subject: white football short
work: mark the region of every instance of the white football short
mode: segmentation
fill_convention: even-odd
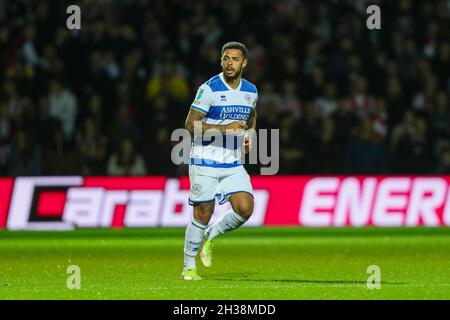
[[[253,189],[251,183],[250,178],[243,165],[227,168],[221,168],[193,165],[189,165],[190,189],[189,204],[194,205],[195,203],[208,202],[213,200],[217,197],[220,205],[221,205],[227,202],[230,195],[240,192],[246,192],[253,196]]]

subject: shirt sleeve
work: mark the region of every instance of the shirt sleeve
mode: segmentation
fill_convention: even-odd
[[[194,102],[192,103],[191,108],[199,111],[204,113],[208,113],[209,109],[213,102],[213,94],[211,89],[208,85],[204,84],[199,87]]]
[[[258,93],[256,93],[254,99],[253,104],[253,108],[256,108],[256,106],[258,99]]]

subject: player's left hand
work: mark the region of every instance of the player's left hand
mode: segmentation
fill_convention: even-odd
[[[244,151],[246,154],[250,152],[252,149],[252,140],[253,140],[250,134],[245,134],[244,137],[243,148],[244,146]]]

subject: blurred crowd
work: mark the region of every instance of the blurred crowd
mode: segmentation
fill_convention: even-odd
[[[225,41],[242,41],[249,50],[249,62],[244,77],[258,86],[258,128],[280,128],[280,174],[450,174],[450,0],[421,1],[403,0],[348,0],[312,1],[290,0],[266,1],[262,0],[196,1],[168,0],[102,0],[66,1],[2,0],[0,6],[0,175],[185,175],[188,168],[172,164],[170,156],[174,142],[170,141],[172,130],[182,127],[197,87],[212,76],[220,72],[220,48]],[[366,7],[374,3],[380,6],[382,19],[381,30],[369,30],[366,26]],[[66,7],[77,3],[81,9],[81,30],[68,31]],[[249,166],[250,173],[257,173],[257,166]]]

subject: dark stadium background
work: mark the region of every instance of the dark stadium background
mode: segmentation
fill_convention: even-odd
[[[0,299],[146,299],[203,300],[227,300],[231,303],[267,304],[269,299],[306,300],[325,299],[450,299],[450,0],[308,0],[0,0]],[[254,190],[255,205],[252,217],[243,228],[215,240],[213,267],[208,269],[196,262],[203,281],[182,281],[184,234],[193,212],[188,204],[189,186],[188,165],[173,165],[170,156],[174,143],[169,140],[174,129],[182,127],[198,86],[220,72],[220,49],[226,41],[241,41],[249,48],[249,64],[243,76],[257,86],[259,92],[257,128],[280,129],[280,175],[260,176],[259,165],[247,165]],[[381,7],[381,30],[368,30],[366,8],[373,3]],[[81,30],[68,30],[66,8],[73,4],[81,7]],[[174,312],[159,301],[146,310]],[[226,206],[216,206],[213,220],[228,210]],[[288,309],[277,305],[277,318]],[[337,309],[335,303],[332,308],[314,308],[314,312]]]
[[[165,1],[156,0],[116,1],[55,1],[7,0],[0,2],[0,176],[53,175],[186,175],[188,166],[174,166],[170,160],[172,130],[182,127],[197,87],[219,71],[220,46],[226,41],[235,40],[244,42],[250,51],[250,62],[244,76],[259,88],[258,128],[281,128],[280,174],[450,174],[450,117],[449,104],[450,82],[450,1],[260,1]],[[81,31],[68,31],[66,27],[66,7],[71,4],[80,4],[82,20]],[[370,4],[381,5],[382,30],[366,29],[366,7]],[[257,166],[249,167],[250,173],[258,173]]]

